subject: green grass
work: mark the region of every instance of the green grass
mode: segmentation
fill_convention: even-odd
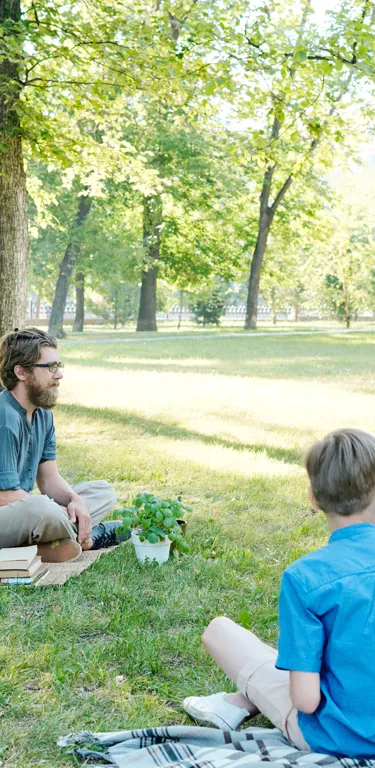
[[[143,489],[166,495],[180,493],[193,508],[187,523],[192,555],[159,568],[139,566],[129,543],[103,558],[80,577],[61,588],[0,590],[0,746],[5,747],[3,763],[8,768],[66,767],[74,765],[73,758],[56,748],[56,738],[70,731],[84,729],[107,730],[187,721],[180,704],[187,694],[203,694],[229,687],[225,677],[204,655],[199,638],[209,619],[222,612],[238,621],[242,613],[265,641],[275,642],[277,635],[277,598],[280,576],[287,563],[327,540],[324,516],[312,513],[306,497],[306,478],[300,466],[300,454],[313,439],[338,426],[355,425],[375,432],[374,398],[375,333],[334,336],[224,338],[171,338],[154,343],[141,338],[132,343],[81,344],[70,338],[60,346],[67,369],[56,414],[60,469],[69,481],[104,477],[114,483],[121,503]]]

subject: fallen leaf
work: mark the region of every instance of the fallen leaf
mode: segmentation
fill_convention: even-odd
[[[127,677],[124,675],[119,675],[115,677],[115,680],[116,684],[122,683],[127,681]]]

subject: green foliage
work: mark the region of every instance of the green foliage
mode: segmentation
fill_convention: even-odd
[[[145,3],[141,0],[115,0],[109,5],[99,0],[50,1],[36,0],[24,6],[22,16],[4,30],[2,59],[19,62],[17,82],[1,81],[2,92],[17,90],[31,197],[32,262],[30,285],[44,298],[49,298],[68,231],[69,193],[85,188],[93,201],[77,266],[95,291],[106,290],[109,276],[134,284],[140,280],[141,264],[147,253],[142,221],[143,200],[158,196],[162,204],[158,277],[185,290],[202,285],[215,274],[231,280],[242,277],[246,259],[253,252],[259,225],[259,196],[262,189],[269,192],[269,208],[273,210],[272,234],[298,226],[290,223],[302,192],[308,192],[330,167],[352,154],[361,135],[357,125],[367,126],[373,119],[374,58],[372,4],[361,0],[339,1],[333,10],[318,19],[309,3],[292,0],[249,8],[246,0],[216,4],[209,0]],[[293,182],[283,195],[288,178]],[[268,290],[263,270],[264,294]]]
[[[103,319],[107,323],[113,323],[116,329],[119,325],[123,326],[127,323],[135,319],[137,312],[139,300],[139,287],[128,283],[116,281],[110,282],[100,282],[100,292],[91,291],[89,297],[86,301],[86,308],[98,317]]]
[[[123,532],[128,533],[131,528],[139,529],[139,538],[141,542],[146,540],[150,543],[156,543],[168,537],[182,553],[189,552],[189,546],[181,532],[181,527],[178,521],[182,519],[184,512],[191,511],[191,507],[184,505],[180,498],[174,499],[157,497],[150,493],[139,493],[133,501],[133,505],[126,507],[122,510],[116,510],[116,514],[121,514],[123,522]]]
[[[225,302],[222,296],[220,296],[218,292],[214,291],[211,295],[206,298],[198,299],[196,303],[193,306],[194,317],[197,324],[203,324],[203,326],[212,324],[218,326],[220,325],[220,320],[225,311]]]
[[[346,310],[344,296],[344,285],[337,275],[326,275],[324,281],[324,285],[326,297],[327,305],[338,319],[342,321],[346,320]],[[349,319],[351,318],[352,310],[352,301],[349,304]]]

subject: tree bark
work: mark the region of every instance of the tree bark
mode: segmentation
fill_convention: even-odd
[[[247,302],[247,309],[246,314],[245,329],[256,329],[257,325],[257,314],[259,291],[261,268],[266,250],[268,237],[271,226],[271,219],[267,210],[260,216],[258,234],[256,245],[252,259],[250,272]]]
[[[178,326],[177,330],[180,330],[182,317],[183,308],[184,300],[184,292],[182,289],[180,292],[180,296],[179,313]]]
[[[349,297],[348,293],[348,289],[344,279],[343,287],[344,297],[345,316],[346,328],[350,328],[351,321],[352,317],[350,307]]]
[[[143,267],[139,309],[137,325],[137,332],[144,332],[142,331],[155,332],[158,330],[156,320],[158,263],[160,259],[160,239],[162,220],[162,202],[160,194],[144,199],[143,216],[143,237],[145,253],[145,258]]]
[[[76,277],[76,305],[75,318],[73,326],[73,332],[83,332],[84,326],[84,322],[85,302],[84,293],[85,275],[81,272],[77,272]]]
[[[70,279],[80,250],[80,245],[82,233],[82,227],[86,220],[90,210],[91,204],[91,199],[87,196],[80,196],[75,223],[71,231],[69,241],[61,264],[54,298],[50,318],[48,332],[57,338],[62,338],[66,335],[63,330],[63,324],[65,307],[69,286]]]
[[[25,322],[27,307],[28,223],[26,177],[24,172],[19,110],[20,89],[19,70],[22,57],[21,47],[23,42],[20,38],[18,51],[16,46],[11,60],[0,60],[0,284],[0,336],[16,327],[22,327]],[[18,39],[17,25],[21,17],[20,0],[0,0],[0,24],[3,28],[3,36],[13,38],[12,42]]]
[[[158,266],[156,265],[142,272],[142,279],[139,310],[137,325],[137,332],[147,331],[150,332],[157,332],[156,313],[157,285]]]
[[[118,285],[115,289],[114,302],[114,327],[115,331],[117,329],[118,319]]]
[[[294,305],[295,315],[295,322],[299,322],[300,316],[300,305],[297,297],[295,297]]]
[[[247,301],[247,310],[245,324],[245,329],[256,329],[257,321],[257,312],[261,269],[267,245],[268,238],[274,216],[276,211],[292,182],[292,174],[289,175],[277,194],[272,205],[269,205],[273,178],[276,168],[276,164],[269,165],[265,170],[260,198],[260,207],[257,240],[251,263]],[[273,122],[271,133],[271,142],[277,141],[279,137],[281,123],[275,115]]]

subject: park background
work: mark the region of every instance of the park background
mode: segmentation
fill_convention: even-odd
[[[81,729],[110,730],[189,721],[180,704],[184,696],[228,689],[228,681],[203,653],[200,636],[209,619],[224,613],[274,644],[277,639],[277,599],[281,573],[291,561],[327,541],[325,519],[309,507],[302,457],[307,445],[331,429],[347,425],[374,431],[375,260],[374,255],[374,3],[370,0],[271,0],[255,3],[239,0],[22,0],[0,1],[0,333],[32,323],[56,333],[66,369],[56,414],[59,468],[70,483],[104,477],[115,485],[120,507],[144,489],[166,497],[179,495],[192,508],[186,523],[191,552],[159,568],[139,566],[128,543],[61,588],[0,590],[0,763],[7,768],[73,767],[76,759],[55,746],[60,735]]]

